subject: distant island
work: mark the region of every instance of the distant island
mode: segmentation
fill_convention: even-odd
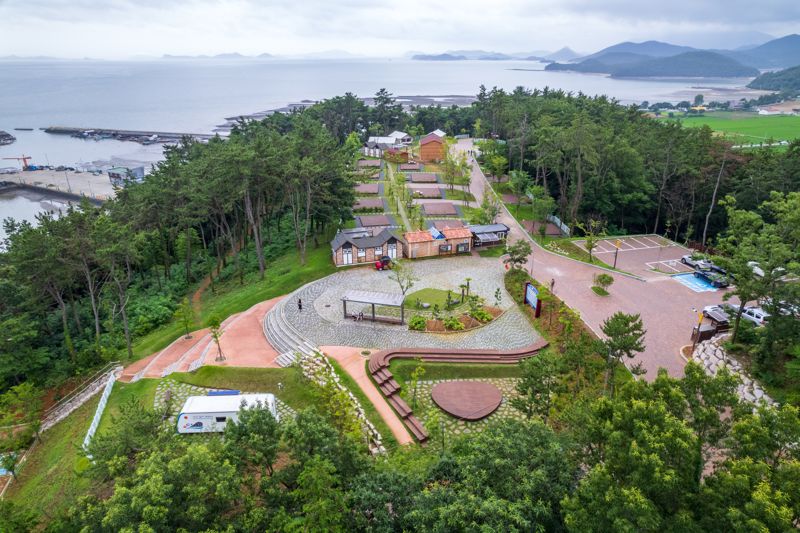
[[[780,71],[765,73],[759,76],[750,83],[748,87],[754,89],[767,90],[783,92],[796,92],[800,91],[800,65]],[[800,57],[797,61],[800,62]]]
[[[468,59],[462,55],[456,55],[445,53],[442,54],[416,54],[411,57],[412,60],[433,61],[459,61]]]
[[[560,62],[547,65],[544,70],[608,74],[614,77],[758,77],[761,69],[772,68],[777,64],[789,67],[800,63],[800,35],[789,35],[746,50],[704,50],[657,41],[648,41],[639,43],[627,42],[616,44],[584,57],[574,59],[570,62]]]

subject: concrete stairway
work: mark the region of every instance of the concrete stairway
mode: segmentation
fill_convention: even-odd
[[[285,298],[276,304],[267,314],[263,322],[264,333],[268,342],[281,354],[275,361],[281,366],[289,366],[295,362],[298,354],[310,355],[317,351],[315,347],[309,342],[286,320],[285,311],[285,302],[290,298]]]

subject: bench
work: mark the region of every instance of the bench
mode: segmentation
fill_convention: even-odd
[[[422,424],[415,416],[411,415],[406,420],[406,424],[414,436],[421,444],[427,441],[429,436],[426,430]]]

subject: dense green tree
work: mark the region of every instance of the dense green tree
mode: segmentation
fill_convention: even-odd
[[[638,314],[633,315],[617,312],[603,322],[601,329],[607,338],[602,342],[606,363],[605,386],[613,396],[615,392],[615,376],[617,368],[625,358],[631,359],[645,349],[643,339],[646,332],[643,327],[643,322]]]
[[[524,360],[520,364],[522,376],[516,386],[516,390],[519,395],[511,399],[511,405],[525,414],[527,418],[537,416],[547,423],[556,394],[561,390],[562,370],[562,361],[559,356],[550,351],[546,351]]]

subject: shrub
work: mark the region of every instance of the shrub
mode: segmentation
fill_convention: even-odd
[[[483,308],[477,308],[470,310],[469,314],[473,318],[483,323],[489,322],[493,319],[492,315]]]
[[[464,329],[464,324],[457,318],[452,316],[448,316],[443,319],[443,323],[446,329],[456,331]]]
[[[607,290],[614,282],[614,278],[610,275],[606,273],[601,273],[595,275],[594,279],[595,285],[602,288]]]
[[[603,287],[597,286],[592,286],[591,288],[597,295],[602,296],[607,296],[609,293]]]
[[[409,321],[409,329],[417,331],[425,331],[427,323],[426,317],[419,315],[413,315]]]

